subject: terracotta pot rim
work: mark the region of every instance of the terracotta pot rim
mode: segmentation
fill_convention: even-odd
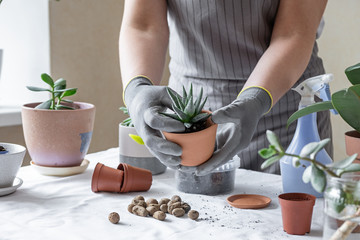
[[[313,195],[305,193],[283,193],[278,196],[278,198],[284,201],[315,201],[316,199],[317,198]]]
[[[22,109],[31,110],[41,111],[48,112],[69,112],[80,111],[84,111],[92,109],[95,109],[95,105],[94,105],[90,103],[84,102],[80,102],[74,101],[73,103],[76,105],[82,105],[86,106],[85,108],[81,108],[72,110],[68,109],[57,110],[43,109],[35,109],[34,105],[35,106],[43,102],[35,102],[29,103],[22,105]]]
[[[98,192],[98,180],[100,173],[101,168],[105,165],[101,163],[97,163],[97,164],[94,171],[92,178],[92,182],[91,187],[93,192]]]
[[[360,133],[359,132],[355,130],[353,130],[345,132],[345,135],[349,137],[358,138],[360,138]]]
[[[196,132],[185,133],[181,132],[170,132],[162,131],[165,133],[171,135],[179,135],[190,136],[194,135],[207,131],[212,131],[212,128],[216,128],[218,124],[215,123],[211,121],[212,124],[204,129]]]

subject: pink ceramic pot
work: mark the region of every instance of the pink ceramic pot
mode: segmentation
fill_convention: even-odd
[[[79,102],[75,102],[76,110],[58,110],[34,109],[40,103],[35,103],[27,104],[22,107],[22,119],[24,135],[27,148],[33,162],[38,165],[56,167],[62,167],[79,166],[83,160],[88,150],[91,140],[95,116],[95,106],[91,104]]]

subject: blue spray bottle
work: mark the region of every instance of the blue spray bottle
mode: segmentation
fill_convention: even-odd
[[[305,168],[311,164],[306,161],[300,160],[301,165],[298,167],[293,167],[293,157],[285,156],[280,160],[281,176],[282,176],[283,190],[285,193],[290,192],[298,192],[311,194],[317,197],[323,197],[323,195],[314,190],[310,183],[304,183],[302,180],[302,176]],[[297,87],[292,89],[301,94],[301,100],[299,104],[299,109],[303,108],[314,103],[315,101],[314,96],[317,95],[325,101],[330,100],[330,93],[328,84],[333,78],[333,74],[325,74],[310,78],[300,83]],[[316,120],[316,112],[302,117],[297,120],[297,125],[294,136],[289,146],[285,152],[299,155],[304,146],[311,142],[317,142],[321,140],[318,132]],[[323,149],[316,155],[316,160],[324,164],[328,164],[332,162],[332,160],[326,151]]]

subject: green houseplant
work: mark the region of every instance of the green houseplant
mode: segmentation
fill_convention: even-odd
[[[360,109],[360,63],[358,63],[345,69],[345,73],[348,79],[352,86],[342,90],[333,93],[331,97],[331,101],[318,102],[309,106],[299,110],[289,117],[288,121],[288,125],[289,125],[296,120],[301,117],[311,113],[333,109],[337,111],[342,119],[350,126],[355,130],[351,131],[345,133],[345,140],[347,149],[347,154],[350,155],[357,153],[360,157],[360,120],[360,111],[357,110]]]
[[[185,131],[181,133],[176,133],[162,132],[167,140],[174,142],[181,146],[183,151],[181,157],[181,164],[185,166],[197,166],[206,161],[212,156],[214,150],[217,125],[212,122],[210,117],[211,115],[210,111],[202,110],[207,100],[207,96],[203,101],[203,89],[201,89],[196,100],[194,97],[192,84],[187,92],[184,86],[182,96],[171,89],[167,87],[167,91],[172,101],[172,113],[166,112],[162,112],[163,115],[170,117],[183,123],[185,127]]]
[[[48,88],[27,86],[29,90],[37,92],[49,92],[50,96],[49,100],[39,103],[31,103],[23,105],[22,110],[22,119],[25,141],[33,164],[42,166],[55,167],[67,167],[78,166],[82,163],[90,145],[92,135],[95,116],[95,106],[91,104],[82,102],[74,102],[64,98],[74,95],[78,89],[74,88],[66,88],[66,80],[61,78],[55,81],[49,75],[44,73],[41,76],[42,81],[48,85]]]
[[[300,159],[310,162],[310,164],[303,173],[303,181],[307,183],[310,182],[316,191],[321,192],[326,191],[325,196],[326,205],[337,214],[341,214],[342,212],[346,212],[346,216],[342,218],[346,222],[333,235],[332,239],[344,239],[356,228],[358,224],[354,219],[359,219],[360,214],[360,164],[354,163],[353,162],[357,155],[355,154],[342,160],[326,165],[324,165],[316,161],[316,155],[331,139],[325,139],[319,142],[313,142],[308,144],[304,147],[299,155],[291,154],[286,153],[279,140],[273,132],[268,130],[267,133],[267,138],[270,144],[269,147],[259,150],[259,155],[267,160],[262,164],[261,168],[264,169],[278,161],[284,156],[288,156],[293,157],[293,164],[296,168],[301,166]],[[359,175],[355,179],[356,187],[350,188],[346,185],[333,185],[328,183],[336,179],[343,179],[348,173],[359,173]],[[326,194],[332,195],[334,191],[341,198],[326,198]]]
[[[138,134],[130,117],[129,116],[119,124],[119,162],[129,164],[133,166],[150,170],[153,175],[162,173],[166,170],[166,166],[160,162],[157,158],[153,156],[144,144],[143,140],[141,138]],[[120,109],[124,114],[129,115],[128,111],[126,107],[120,107]]]

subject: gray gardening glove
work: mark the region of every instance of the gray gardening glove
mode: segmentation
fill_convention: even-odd
[[[230,104],[217,110],[212,113],[212,121],[220,125],[216,138],[217,149],[209,160],[197,167],[195,174],[200,176],[208,174],[213,170],[229,161],[238,153],[249,145],[256,128],[259,120],[272,106],[272,99],[270,93],[259,87],[250,87],[241,92],[236,100]]]
[[[176,168],[180,165],[182,150],[180,146],[167,140],[163,139],[161,131],[174,132],[183,132],[185,129],[184,125],[178,121],[165,116],[159,113],[167,108],[171,108],[172,101],[168,95],[165,86],[154,86],[150,80],[144,77],[140,76],[131,80],[124,90],[124,100],[136,130],[139,135],[143,140],[149,151],[163,163],[171,168]]]

